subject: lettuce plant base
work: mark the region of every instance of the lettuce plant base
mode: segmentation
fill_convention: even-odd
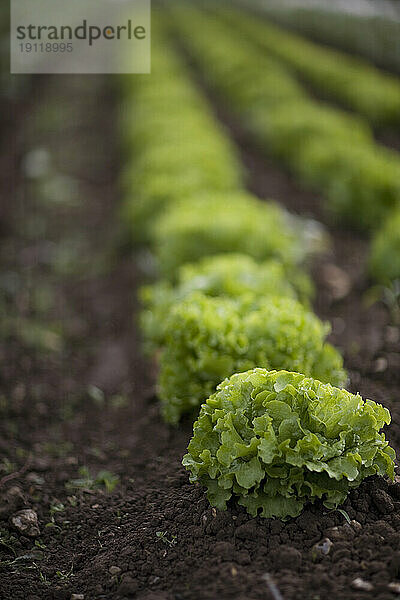
[[[315,505],[287,523],[252,517],[233,503],[225,513],[210,508],[201,487],[188,483],[188,474],[180,463],[191,435],[191,424],[185,421],[181,430],[170,429],[160,420],[151,366],[143,362],[136,331],[132,322],[133,290],[139,283],[130,259],[115,262],[110,272],[94,276],[91,267],[78,282],[64,276],[57,280],[61,303],[73,317],[71,335],[66,339],[68,360],[30,352],[18,339],[1,348],[3,394],[12,400],[7,411],[1,404],[0,433],[0,600],[70,600],[72,594],[82,594],[86,600],[228,600],[274,600],[264,575],[268,572],[285,600],[333,598],[339,600],[394,600],[398,595],[391,584],[400,584],[400,481],[391,484],[380,478],[369,479],[350,495],[343,508],[352,523],[348,524],[344,513]],[[359,300],[368,285],[361,274],[368,244],[350,233],[334,231],[333,253],[314,267],[319,293],[315,306],[319,316],[333,320],[332,342],[344,349],[346,364],[351,376],[351,389],[388,406],[394,419],[387,433],[391,444],[400,451],[399,342],[385,306],[377,304],[366,309]],[[117,208],[111,157],[117,157],[111,144],[115,103],[104,88],[93,90],[94,79],[74,87],[64,77],[65,86],[56,93],[56,103],[65,97],[88,118],[89,97],[97,98],[93,115],[106,125],[89,144],[94,128],[78,127],[79,140],[84,148],[92,148],[91,165],[95,164],[92,180],[85,178],[86,205],[66,210],[63,221],[54,223],[53,235],[61,236],[79,223],[87,233],[93,260],[110,234],[111,215]],[[260,195],[273,195],[290,207],[318,217],[318,200],[298,189],[284,173],[242,143],[244,158],[251,169],[253,187]],[[10,521],[20,509],[32,509],[37,513],[41,536],[35,539],[16,532]],[[91,477],[105,470],[121,478],[111,493],[78,472],[85,465]],[[351,290],[340,299],[327,274],[337,267],[351,280]],[[37,105],[55,89],[51,77],[36,98]],[[21,233],[13,239],[18,257],[28,242]],[[10,253],[0,254],[2,270],[10,270]],[[104,390],[105,399],[93,390],[88,394],[89,383]],[[39,138],[42,145],[54,138],[53,130]],[[35,277],[45,278],[46,269],[38,266]],[[7,178],[17,176],[4,168]],[[315,545],[330,549],[326,555]],[[365,581],[373,588],[364,592]],[[327,537],[333,544],[320,544]],[[36,385],[41,394],[32,394]]]

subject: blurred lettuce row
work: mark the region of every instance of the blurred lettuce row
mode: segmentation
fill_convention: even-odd
[[[236,27],[274,57],[280,60],[324,98],[338,102],[364,117],[374,125],[379,126],[395,125],[400,123],[400,78],[385,73],[364,60],[310,41],[299,35],[279,27],[244,10],[223,7],[219,7],[214,10],[232,26]]]
[[[389,285],[395,281],[400,281],[400,209],[391,214],[382,228],[376,234],[373,240],[370,254],[369,267],[371,275],[374,279],[384,285]]]
[[[313,292],[313,286],[307,274],[297,269],[287,269],[281,262],[272,259],[258,263],[250,255],[227,253],[206,257],[197,262],[181,266],[177,271],[175,285],[165,279],[140,289],[140,296],[144,309],[141,314],[140,320],[147,352],[155,352],[165,345],[165,326],[169,315],[173,307],[196,291],[212,297],[243,298],[259,298],[273,295],[297,299],[308,305]]]
[[[308,253],[319,249],[323,242],[321,232],[307,222],[291,216],[280,207],[262,202],[243,191],[243,168],[231,139],[219,124],[202,92],[197,88],[187,67],[164,34],[162,17],[158,13],[153,22],[153,77],[141,76],[123,79],[124,108],[121,120],[121,133],[127,158],[122,176],[124,192],[123,220],[134,241],[150,243],[159,260],[161,274],[173,278],[176,268],[185,262],[191,262],[210,254],[222,252],[245,252],[258,260],[274,257],[289,265],[300,264]]]
[[[194,82],[183,61],[164,37],[161,19],[155,15],[152,42],[152,75],[130,77],[122,84],[124,101],[121,111],[120,131],[126,158],[121,180],[123,195],[125,199],[122,217],[134,243],[148,242],[151,238],[149,228],[156,216],[160,215],[171,199],[188,196],[206,189],[226,191],[240,189],[242,185],[243,171],[236,149],[212,113],[211,108]]]
[[[159,358],[160,371],[158,385],[158,394],[162,404],[162,413],[165,420],[175,425],[186,412],[195,417],[199,407],[222,380],[235,373],[258,367],[296,371],[339,386],[346,384],[347,378],[340,353],[324,340],[330,331],[330,325],[322,322],[299,302],[291,298],[274,296],[258,297],[250,296],[233,299],[225,297],[209,297],[200,292],[193,292],[172,308],[163,326],[162,333],[164,343]]]
[[[167,211],[154,221],[152,232],[154,251],[161,275],[173,279],[178,268],[183,264],[197,261],[206,256],[228,252],[237,252],[249,255],[257,261],[276,259],[288,268],[301,267],[308,255],[321,250],[325,240],[320,229],[315,230],[315,223],[290,214],[280,206],[271,201],[261,201],[246,192],[221,193],[209,191],[205,193],[170,203]]]
[[[400,54],[398,50],[398,41],[400,37],[400,22],[398,18],[398,2],[394,0],[389,2],[332,2],[321,0],[317,2],[290,2],[279,0],[252,0],[250,4],[247,0],[239,0],[235,3],[247,9],[251,6],[262,16],[267,16],[287,29],[296,31],[300,34],[317,41],[324,46],[333,46],[353,55],[363,56],[368,60],[389,71],[400,73]]]
[[[234,30],[221,17],[203,12],[193,7],[178,5],[173,8],[171,23],[177,30],[210,87],[215,88],[223,99],[229,98],[231,109],[237,113],[260,147],[281,160],[303,181],[325,195],[327,209],[334,217],[367,231],[377,229],[392,209],[400,204],[400,161],[398,153],[375,144],[369,124],[359,115],[351,114],[311,98],[291,70],[280,60],[260,47],[250,36],[243,36],[241,30]]]
[[[252,516],[277,517],[284,520],[299,515],[306,504],[321,500],[328,509],[334,509],[345,500],[350,490],[360,485],[363,479],[374,474],[394,478],[395,451],[389,446],[381,429],[390,422],[390,412],[374,402],[297,373],[256,369],[234,375],[219,385],[216,392],[202,405],[183,464],[191,472],[190,480],[205,485],[211,505],[223,510],[227,508],[227,501],[234,497]]]

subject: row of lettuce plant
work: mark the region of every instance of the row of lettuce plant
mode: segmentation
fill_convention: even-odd
[[[361,230],[376,232],[389,220],[389,226],[400,204],[400,161],[398,153],[375,143],[371,129],[363,117],[348,113],[312,98],[300,82],[282,62],[243,33],[242,29],[247,17],[240,15],[241,28],[232,28],[218,15],[211,15],[191,6],[174,5],[173,9],[174,23],[186,46],[210,87],[214,88],[231,111],[239,115],[243,124],[262,149],[287,165],[299,180],[307,186],[324,193],[326,207],[332,218],[352,225]],[[371,275],[377,275],[376,258],[371,258]],[[251,27],[255,26],[253,20],[249,17]],[[284,53],[283,44],[278,51]],[[386,279],[392,274],[387,272]]]
[[[375,280],[386,286],[393,284],[393,290],[399,287],[400,283],[400,209],[392,213],[380,230],[378,230],[373,239],[370,260],[370,270],[371,274]]]
[[[368,2],[368,11],[363,10],[367,6],[363,3],[317,2],[282,2],[282,0],[249,0],[234,0],[242,8],[253,10],[263,18],[267,17],[282,26],[289,29],[294,30],[323,44],[336,47],[344,51],[364,57],[383,68],[400,73],[400,54],[398,50],[398,41],[400,37],[400,19],[395,18],[396,12],[398,17],[397,2],[385,3],[384,11],[382,2],[373,3]]]
[[[287,31],[267,21],[253,16],[250,12],[223,6],[212,8],[232,26],[238,28],[268,53],[280,60],[324,98],[328,98],[361,115],[375,126],[380,127],[400,124],[400,81],[398,77],[385,73],[363,60],[312,42],[297,34]]]
[[[129,226],[132,240],[136,243],[149,242],[152,238],[151,232],[155,214],[160,214],[172,199],[192,195],[204,189],[226,191],[242,189],[244,175],[238,154],[220,125],[214,120],[209,107],[195,85],[189,85],[186,68],[168,45],[155,42],[152,46],[152,76],[144,75],[122,78],[124,103],[121,110],[121,135],[127,160],[121,177],[122,193],[128,200],[123,207],[123,219]],[[151,24],[155,40],[162,35],[162,21],[160,17]],[[135,198],[134,202],[129,201],[131,197]]]
[[[400,122],[400,78],[384,73],[362,60],[314,43],[300,36],[253,16],[249,13],[231,8],[227,10],[222,7],[218,9],[218,14],[225,19],[233,26],[238,28],[273,56],[281,60],[299,75],[301,81],[305,81],[324,97],[337,101],[363,116],[375,126],[397,126]],[[400,210],[393,210],[374,236],[371,252],[369,270],[373,279],[387,286],[400,280]]]
[[[207,489],[210,503],[222,509],[232,496],[252,514],[285,518],[299,514],[305,503],[320,498],[331,508],[344,500],[350,488],[359,484],[364,477],[376,473],[393,477],[394,454],[380,429],[391,420],[387,409],[331,385],[343,385],[347,379],[339,352],[325,341],[330,328],[310,311],[312,285],[302,266],[310,250],[310,237],[298,232],[307,229],[306,222],[292,216],[273,202],[258,200],[243,190],[235,152],[180,58],[158,26],[153,35],[153,75],[125,86],[125,112],[123,132],[128,160],[124,177],[125,199],[124,217],[136,241],[146,240],[157,261],[161,280],[140,290],[144,308],[141,318],[145,349],[158,362],[158,391],[164,420],[176,426],[184,415],[196,420],[192,439],[183,460],[193,482],[201,482]],[[214,159],[231,176],[225,190],[215,172]],[[168,182],[165,196],[152,183],[151,174]],[[196,185],[186,187],[186,173],[196,172]],[[209,162],[208,143],[214,160]]]

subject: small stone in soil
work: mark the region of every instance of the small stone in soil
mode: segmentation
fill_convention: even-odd
[[[109,568],[109,572],[112,576],[116,576],[119,575],[121,572],[121,568],[120,568],[117,566],[112,566]]]
[[[318,557],[322,557],[329,554],[331,548],[333,544],[333,542],[328,538],[324,538],[319,542],[312,547],[312,552],[311,550],[313,560],[317,560]]]
[[[398,594],[400,594],[400,583],[394,582],[388,584],[388,589],[392,592]]]
[[[355,589],[365,591],[372,591],[373,587],[374,586],[370,583],[366,581],[361,578],[357,578],[352,581],[351,586]]]
[[[362,527],[361,523],[354,519],[350,521],[350,524],[354,530],[358,532],[362,530]]]
[[[11,520],[15,528],[21,533],[28,536],[33,537],[37,537],[40,533],[38,522],[38,518],[36,512],[31,509],[26,509],[20,511],[13,516]]]

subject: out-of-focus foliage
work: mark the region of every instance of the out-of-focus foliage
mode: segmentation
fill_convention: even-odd
[[[304,145],[294,164],[294,168],[303,180],[317,189],[323,190],[329,201],[329,210],[335,214],[340,215],[341,219],[357,228],[365,230],[375,230],[399,204],[400,196],[400,161],[397,153],[385,148],[374,145],[352,145],[341,140],[331,142],[328,147],[322,139],[313,139]]]
[[[213,115],[210,107],[192,79],[183,61],[163,37],[162,24],[155,18],[153,23],[154,29],[152,44],[152,75],[130,77],[123,83],[125,100],[121,115],[121,133],[125,153],[128,158],[122,177],[122,186],[125,199],[123,211],[123,218],[135,242],[149,241],[149,227],[155,216],[162,212],[170,200],[186,196],[204,190],[233,190],[241,187],[242,177],[242,168],[233,144]]]
[[[327,105],[297,100],[294,103],[287,101],[280,105],[273,107],[267,112],[257,112],[252,122],[255,131],[260,130],[260,141],[267,140],[269,146],[277,156],[292,164],[299,159],[304,145],[316,138],[327,145],[337,142],[354,145],[366,145],[372,141],[372,135],[370,129],[363,120],[349,114],[342,113]]]
[[[271,258],[277,259],[287,266],[293,266],[302,262],[308,250],[306,238],[302,229],[303,221],[292,216],[273,202],[263,202],[245,192],[227,193],[214,193],[210,193],[194,197],[169,205],[169,209],[155,222],[152,233],[156,255],[158,259],[161,273],[166,277],[173,278],[176,274],[176,269],[184,263],[196,261],[203,257],[226,252],[238,252],[247,254],[259,261]]]
[[[284,161],[286,165],[308,183],[325,194],[329,211],[344,221],[348,221],[361,229],[375,229],[383,222],[387,214],[400,203],[400,160],[397,153],[375,144],[370,128],[360,117],[323,104],[310,97],[284,62],[264,50],[250,37],[245,37],[239,28],[233,29],[220,17],[180,4],[173,11],[174,23],[187,47],[208,81],[225,98],[229,98],[231,108],[239,114],[245,126],[261,146]],[[207,42],[211,37],[214,43]]]
[[[273,56],[281,60],[297,73],[303,81],[304,80],[325,97],[338,101],[352,110],[361,114],[374,124],[383,125],[400,123],[400,80],[396,77],[384,73],[362,60],[314,43],[246,12],[220,6],[218,14],[227,19],[229,23],[242,31]]]
[[[392,11],[388,12],[388,1],[383,4],[380,0],[345,3],[340,1],[324,0],[317,2],[302,2],[282,0],[252,0],[251,4],[263,16],[267,15],[278,23],[326,45],[330,45],[365,57],[381,67],[400,73],[400,54],[398,50],[398,41],[400,37],[400,21],[398,17],[398,0],[391,0]],[[248,10],[250,4],[249,0],[237,0],[237,4]],[[397,14],[397,19],[392,17]]]
[[[200,483],[207,487],[209,502],[220,509],[226,509],[226,502],[233,496],[251,514],[284,519],[298,515],[306,503],[321,499],[328,509],[335,508],[343,502],[351,489],[357,487],[364,478],[374,474],[394,476],[394,452],[380,431],[390,420],[390,412],[381,405],[299,374],[285,371],[271,372],[258,368],[248,372],[234,375],[218,386],[218,391],[202,405],[183,464],[191,473],[191,481]]]
[[[165,344],[165,326],[168,316],[175,305],[184,299],[194,291],[199,291],[208,296],[216,297],[221,296],[232,298],[250,297],[261,298],[271,295],[288,297],[302,300],[307,303],[312,293],[313,288],[310,278],[301,269],[286,269],[283,264],[275,260],[271,260],[261,263],[256,263],[249,255],[228,253],[205,258],[197,263],[183,265],[178,269],[175,286],[165,279],[152,285],[142,288],[140,295],[144,306],[141,316],[141,323],[147,350],[153,352]]]
[[[372,244],[370,259],[370,272],[374,279],[384,284],[388,284],[395,280],[400,280],[400,210],[395,213],[390,215],[382,229],[377,232]]]
[[[331,329],[296,300],[282,297],[246,298],[235,300],[219,297],[209,297],[199,292],[194,292],[173,308],[165,324],[164,333],[165,344],[160,357],[159,395],[165,420],[175,424],[184,413],[195,412],[199,406],[215,389],[218,383],[232,374],[256,367],[286,369],[299,372],[333,384],[342,385],[347,379],[339,353],[324,340]]]

